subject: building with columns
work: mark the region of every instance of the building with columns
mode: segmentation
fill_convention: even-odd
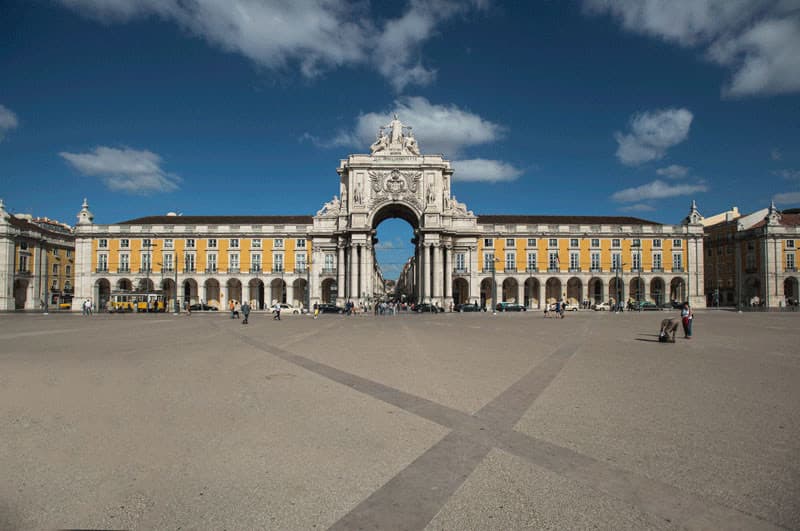
[[[446,306],[471,300],[490,306],[499,300],[521,302],[533,308],[562,298],[573,302],[617,300],[690,301],[693,305],[704,306],[703,230],[702,219],[694,204],[685,220],[673,226],[630,217],[476,215],[452,194],[453,167],[440,155],[422,155],[411,129],[396,117],[379,130],[369,154],[353,154],[340,161],[338,193],[312,216],[149,216],[111,225],[95,224],[86,201],[81,209],[75,231],[77,299],[88,297],[101,303],[114,291],[161,289],[171,300],[224,306],[229,300],[252,300],[256,308],[278,301],[300,306],[323,302],[370,303],[384,295],[383,279],[375,258],[376,230],[388,218],[403,218],[413,229],[414,253],[397,286],[415,300]]]
[[[774,204],[743,216],[735,206],[730,210],[702,220],[705,230],[705,290],[708,306],[723,306],[779,308],[789,306],[796,306],[799,298],[797,266],[800,243],[800,209],[795,209],[779,212]]]
[[[45,218],[34,218],[29,215],[13,215],[6,211],[4,202],[0,198],[0,311],[23,310],[44,310],[58,308],[60,303],[72,301],[75,267],[73,254],[74,248],[74,238],[70,226]]]

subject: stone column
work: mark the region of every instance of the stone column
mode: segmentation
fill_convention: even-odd
[[[424,247],[420,236],[417,246],[416,252],[417,256],[415,276],[417,288],[417,302],[421,303],[426,295],[424,291],[424,272]]]
[[[443,275],[444,274],[443,267],[443,248],[441,244],[438,244],[433,247],[433,286],[434,296],[437,302],[442,303],[443,289],[442,291]]]
[[[200,300],[199,302],[203,303],[207,303],[207,295],[206,286],[205,282],[198,282],[198,296]]]
[[[452,283],[453,261],[453,250],[451,246],[447,246],[446,249],[444,269],[444,296],[448,305],[452,299]]]
[[[363,287],[362,291],[366,293],[370,300],[372,300],[374,291],[374,258],[372,245],[368,244],[362,248],[362,251],[364,264],[363,281]]]
[[[286,285],[286,303],[287,303],[293,306],[295,305],[294,300],[294,286],[292,282],[287,280]]]
[[[480,297],[481,299],[480,288],[481,279],[478,266],[479,264],[479,260],[476,246],[472,246],[469,251],[469,302],[476,302],[480,305]]]
[[[351,243],[350,250],[350,276],[349,297],[355,302],[359,295],[358,291],[359,271],[358,248],[355,243]]]
[[[340,241],[338,248],[337,277],[337,301],[341,302],[344,297],[346,297],[345,288],[345,273],[346,269],[345,256],[345,250],[344,246]]]
[[[430,259],[431,247],[424,244],[422,248],[424,257],[424,269],[423,273],[424,277],[423,281],[424,285],[424,295],[428,300],[428,302],[432,302],[431,269],[431,261]]]

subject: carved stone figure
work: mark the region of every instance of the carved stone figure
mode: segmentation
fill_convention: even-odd
[[[435,199],[435,194],[433,189],[433,185],[429,183],[427,189],[427,203],[430,204],[434,203]]]
[[[361,182],[358,182],[355,189],[353,197],[354,199],[354,203],[359,205],[362,204],[363,198],[362,187]]]
[[[376,141],[370,146],[371,154],[374,154],[384,150],[388,147],[389,142],[388,138],[384,133],[382,126],[378,132]]]
[[[316,212],[318,216],[325,215],[335,214],[339,212],[340,208],[340,204],[339,200],[337,196],[333,196],[332,200],[324,204],[322,209]]]
[[[409,131],[409,135],[405,139],[404,146],[407,151],[415,155],[420,155],[419,147],[418,146],[416,140]]]

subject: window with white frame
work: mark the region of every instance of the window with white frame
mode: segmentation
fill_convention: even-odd
[[[662,270],[663,266],[662,259],[662,255],[659,251],[658,253],[653,253],[652,262],[653,260],[653,269],[654,271],[658,271]]]
[[[508,247],[514,247],[515,245],[515,240],[512,238],[509,238],[505,239],[505,246]]]
[[[493,252],[484,252],[484,259],[483,270],[490,272],[494,270],[494,262],[495,256]]]
[[[637,248],[641,247],[641,240],[637,238],[632,240],[632,247]]]
[[[652,247],[655,248],[661,248],[662,246],[662,240],[660,239],[653,239],[652,242]]]
[[[190,272],[194,272],[196,267],[196,259],[195,254],[186,254],[184,257],[184,271]]]
[[[592,238],[594,239],[591,239],[591,247],[595,248],[599,248],[600,246],[600,239],[596,238]]]
[[[516,271],[516,252],[506,252],[505,259],[505,271]]]
[[[527,246],[530,247],[536,247],[537,243],[537,240],[534,238],[528,238],[527,241]]]
[[[284,272],[284,257],[282,253],[273,253],[273,271],[278,272]]]
[[[296,242],[296,247],[299,249],[305,249],[306,247],[306,239],[302,238],[298,238]]]
[[[57,264],[53,264],[52,267],[52,274],[54,275],[58,275],[59,273],[59,265]]]
[[[274,248],[281,249],[283,248],[284,244],[284,240],[281,238],[278,238],[274,239]]]
[[[570,255],[570,270],[575,271],[579,270],[580,268],[580,253],[578,252],[571,252]]]
[[[239,239],[237,238],[232,238],[229,240],[229,244],[230,248],[235,249],[239,248]]]
[[[597,252],[592,252],[590,257],[591,263],[591,270],[596,272],[601,270],[601,253]]]
[[[65,274],[66,276],[70,276],[72,272],[71,267],[70,265],[66,265],[65,268]]]
[[[130,267],[130,261],[129,254],[125,253],[121,253],[119,256],[119,270],[124,272],[129,271]]]
[[[108,240],[104,238],[102,238],[98,240],[98,248],[104,249],[108,248]]]
[[[570,246],[571,248],[575,248],[579,247],[579,239],[575,238],[571,238],[570,241]]]
[[[794,271],[796,266],[795,263],[795,253],[793,252],[791,253],[787,253],[786,256],[786,269],[789,271]]]
[[[483,246],[487,248],[491,248],[494,246],[494,242],[493,238],[484,238],[483,242]]]
[[[552,248],[558,247],[558,240],[554,238],[550,238],[548,242],[548,246]]]
[[[120,242],[120,248],[129,248],[130,246],[130,244],[129,239],[121,239]]]
[[[173,271],[173,254],[169,253],[168,254],[164,254],[162,258],[163,264],[163,270],[169,272]]]
[[[259,238],[255,238],[251,240],[251,247],[254,249],[261,249],[262,247],[262,240]]]
[[[466,271],[466,266],[465,253],[461,252],[457,252],[459,253],[455,253],[455,271],[462,272]]]
[[[789,249],[794,249],[795,247],[795,241],[793,240],[786,240],[786,248]]]
[[[295,257],[295,270],[299,272],[304,272],[306,269],[306,252],[297,253]]]
[[[150,253],[146,253],[141,255],[141,265],[142,263],[140,270],[143,271],[151,271],[151,255]]]
[[[28,266],[29,256],[25,255],[20,255],[19,258],[19,267],[18,271],[23,272],[28,272]]]
[[[335,269],[335,264],[336,260],[335,255],[331,253],[327,253],[324,257],[324,270],[330,272]]]
[[[240,268],[240,264],[239,259],[240,256],[238,252],[232,252],[234,253],[229,253],[229,270],[237,270]]]
[[[616,239],[612,239],[612,247],[615,248],[620,248],[621,244],[620,243],[620,239],[614,238]]]
[[[173,248],[174,240],[170,238],[171,239],[165,239],[164,242],[164,248],[167,249],[171,249]]]
[[[681,248],[682,246],[682,240],[678,239],[674,239],[672,242],[673,249],[674,248]]]
[[[213,249],[217,248],[218,244],[217,239],[215,238],[209,238],[208,241],[208,247]]]
[[[559,266],[560,262],[559,261],[558,252],[553,251],[549,253],[548,267],[550,271],[554,271],[559,270]]]
[[[530,271],[536,271],[537,269],[537,254],[534,252],[529,252],[527,255],[527,270]]]
[[[72,256],[72,251],[71,249],[67,249],[66,252],[66,256],[67,258],[71,258]]]
[[[682,253],[673,253],[672,263],[672,267],[673,271],[683,271],[682,257]]]
[[[23,251],[28,250],[28,243],[26,242],[20,242],[19,246],[21,251],[22,249]]]
[[[631,254],[632,266],[632,271],[641,271],[641,252],[637,250],[633,250]]]
[[[617,252],[611,254],[612,260],[612,271],[617,271],[621,269],[622,260],[621,259],[621,253]]]
[[[98,272],[104,272],[108,270],[108,255],[106,254],[100,254],[98,255],[98,259],[97,268]]]
[[[51,289],[53,290],[57,290],[58,288],[58,279],[53,279],[51,285]]]
[[[151,239],[143,239],[142,242],[142,248],[147,249],[148,249],[154,246],[153,245],[151,241]]]
[[[217,253],[216,252],[212,253],[208,253],[206,258],[207,268],[208,272],[216,272],[218,268]]]
[[[251,253],[250,260],[251,258],[251,271],[257,272],[262,270],[261,261],[261,253]]]
[[[186,248],[191,249],[195,248],[195,239],[191,238],[190,239],[186,239]]]

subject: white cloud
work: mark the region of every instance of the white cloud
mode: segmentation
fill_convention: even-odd
[[[791,170],[786,169],[782,170],[774,171],[773,174],[774,174],[788,180],[800,180],[800,170]]]
[[[674,164],[667,167],[655,170],[658,175],[672,179],[680,179],[686,177],[688,174],[689,168],[679,165]]]
[[[392,107],[384,112],[372,112],[358,115],[353,131],[339,131],[330,141],[322,142],[311,136],[312,141],[325,147],[352,147],[365,151],[375,140],[378,128],[387,124],[395,112],[403,123],[413,127],[413,132],[423,153],[442,153],[451,158],[457,157],[464,148],[493,142],[502,138],[505,128],[482,118],[475,114],[461,109],[454,105],[442,105],[432,104],[424,97],[404,97],[395,101]]]
[[[777,148],[773,148],[770,153],[770,156],[773,161],[777,161],[782,159],[782,152]]]
[[[453,181],[464,182],[504,182],[516,180],[524,172],[510,164],[501,161],[484,159],[478,158],[479,159],[458,160],[453,163],[454,172],[453,177]]]
[[[656,180],[649,183],[636,187],[629,188],[618,191],[612,194],[611,198],[616,201],[621,202],[636,202],[655,199],[661,199],[685,195],[689,195],[694,193],[707,191],[708,187],[703,184],[669,184],[660,180]]]
[[[779,193],[773,196],[772,200],[777,204],[800,204],[800,191],[795,192],[791,192]]]
[[[591,14],[609,14],[618,19],[626,30],[655,37],[686,47],[703,47],[705,58],[733,70],[732,78],[723,89],[724,95],[741,96],[794,92],[800,90],[800,18],[797,0],[582,0],[585,11]]]
[[[636,204],[630,205],[618,208],[620,211],[631,212],[647,212],[656,211],[655,207],[648,204],[642,203],[638,203]]]
[[[683,141],[687,138],[693,118],[692,112],[684,108],[679,109],[666,109],[640,113],[633,115],[629,123],[631,131],[628,135],[617,131],[614,136],[619,145],[616,154],[621,163],[628,165],[636,165],[649,161],[663,158],[669,148]]]
[[[180,181],[178,176],[165,172],[161,167],[161,158],[156,154],[146,150],[140,151],[128,148],[119,149],[100,146],[92,152],[80,154],[61,152],[60,154],[67,162],[84,175],[98,177],[112,190],[138,194],[147,194],[155,192],[168,192],[176,190]]]
[[[2,141],[6,133],[11,130],[18,126],[18,121],[16,116],[14,112],[2,105],[0,105],[0,141]]]
[[[433,36],[441,23],[459,14],[486,7],[486,0],[457,1],[453,0],[411,0],[406,10],[397,18],[380,23],[371,19],[364,9],[369,4],[342,0],[309,0],[303,1],[259,0],[59,0],[66,6],[105,23],[124,22],[138,17],[155,16],[174,22],[223,49],[241,54],[258,64],[270,68],[282,68],[296,63],[304,76],[313,77],[324,71],[346,65],[370,65],[377,70],[400,92],[408,84],[426,85],[435,79],[435,71],[424,66],[419,58],[422,45]]]

